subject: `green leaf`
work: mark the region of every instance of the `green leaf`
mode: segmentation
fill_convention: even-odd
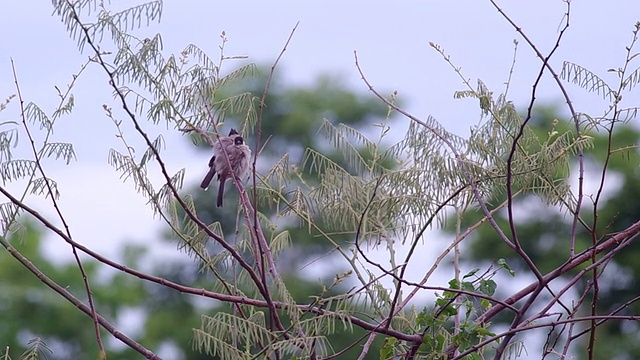
[[[434,323],[433,315],[429,313],[427,309],[425,308],[424,310],[417,315],[416,322],[418,326],[430,326]]]
[[[495,292],[497,285],[494,280],[486,280],[482,279],[480,284],[479,289],[481,292],[489,296],[492,296]]]
[[[391,354],[392,354],[393,348],[397,341],[397,339],[395,338],[389,337],[385,339],[384,344],[380,351],[380,360],[384,360],[389,359]]]
[[[469,272],[465,275],[464,274],[463,279],[470,277],[476,274],[476,273],[481,269],[478,268],[474,269]]]
[[[446,339],[444,335],[440,334],[439,334],[437,335],[436,336],[436,349],[439,351],[443,351],[446,343]]]
[[[470,282],[464,281],[466,282],[462,282],[461,287],[462,290],[471,291],[471,292],[475,291],[475,288],[472,282]]]
[[[444,291],[443,294],[443,300],[445,300],[445,302],[456,297],[458,293],[456,292],[448,291]]]
[[[449,281],[449,287],[453,289],[460,289],[460,281],[457,279],[453,279]]]
[[[508,272],[511,276],[515,276],[515,273],[506,262],[506,261],[504,258],[500,258],[497,263]]]
[[[480,301],[480,305],[485,309],[489,309],[492,305],[490,301],[486,299],[481,299]]]
[[[430,334],[426,333],[423,337],[423,341],[420,347],[420,350],[425,352],[432,353],[435,347],[435,341]]]
[[[458,310],[453,306],[452,305],[448,305],[443,308],[442,314],[446,315],[447,316],[453,316],[458,314]]]
[[[494,333],[483,327],[478,327],[474,330],[476,331],[478,335],[483,336],[495,336],[495,333]]]

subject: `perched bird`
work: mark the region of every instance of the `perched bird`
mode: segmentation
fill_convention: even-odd
[[[239,180],[244,180],[248,177],[249,167],[249,160],[251,155],[251,151],[242,138],[235,129],[231,129],[228,137],[222,137],[213,144],[213,155],[209,162],[209,170],[202,182],[200,186],[206,191],[216,173],[219,184],[217,199],[217,206],[221,208],[223,201],[224,185],[227,179],[235,175]]]

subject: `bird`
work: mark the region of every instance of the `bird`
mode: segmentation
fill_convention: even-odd
[[[208,164],[209,170],[201,183],[200,187],[206,191],[217,172],[217,178],[219,185],[216,206],[221,207],[223,203],[224,183],[230,178],[235,175],[238,179],[243,180],[247,179],[249,174],[249,161],[251,154],[250,148],[244,143],[244,139],[235,129],[231,129],[227,137],[221,137],[213,144],[213,154]]]

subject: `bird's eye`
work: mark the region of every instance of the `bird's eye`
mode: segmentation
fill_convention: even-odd
[[[237,145],[242,145],[243,143],[243,138],[239,136],[234,139],[234,144]]]

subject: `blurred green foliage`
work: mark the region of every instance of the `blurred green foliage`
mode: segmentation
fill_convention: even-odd
[[[587,134],[593,137],[595,147],[585,150],[586,181],[589,185],[582,206],[581,218],[592,228],[594,224],[593,201],[595,197],[594,189],[599,185],[609,142],[612,150],[620,149],[609,158],[604,195],[598,205],[597,238],[626,228],[640,218],[640,205],[634,200],[640,197],[640,155],[636,149],[629,146],[640,144],[640,132],[632,124],[616,124],[610,140],[604,126]],[[517,197],[514,203],[515,211],[524,211],[516,219],[518,238],[523,248],[543,274],[563,264],[569,251],[572,215],[561,211],[551,211],[534,194]],[[635,241],[613,258],[601,279],[597,310],[599,314],[606,314],[636,296],[640,285],[640,263],[634,259],[640,250],[640,243]],[[627,321],[610,321],[598,327],[596,339],[596,359],[640,359],[640,345],[637,341],[637,325]],[[466,250],[462,252],[464,261],[475,263],[494,262],[499,259],[504,259],[518,272],[526,272],[528,267],[496,234],[492,226],[485,222],[474,232]],[[536,110],[530,124],[535,132],[541,139],[545,139],[554,129],[560,133],[567,131],[575,132],[575,127],[568,121],[553,121],[562,117],[554,107],[541,107]],[[592,245],[592,236],[579,224],[576,239],[576,252],[581,251]],[[470,210],[464,214],[462,228],[466,229],[484,217],[480,210]],[[499,211],[493,217],[502,229],[509,229],[507,211]],[[578,294],[583,291],[592,277],[582,277],[574,289]],[[640,305],[636,302],[618,314],[637,314],[640,310]],[[586,358],[586,345],[581,349],[576,349],[580,358]],[[511,322],[510,314],[497,318],[498,322]],[[493,200],[492,204],[499,204],[507,199],[504,193],[501,198]],[[581,267],[565,274],[567,278],[574,276]],[[575,177],[578,170],[576,161],[571,170]],[[588,294],[587,303],[592,300]],[[589,340],[585,335],[583,342]]]
[[[103,270],[103,266],[92,260],[84,259],[83,263],[88,276],[99,312],[134,339],[153,351],[173,349],[174,359],[200,359],[211,358],[192,350],[192,329],[200,326],[200,315],[230,310],[218,302],[183,294],[160,285],[152,284],[122,273]],[[53,352],[51,359],[96,359],[98,353],[92,320],[45,286],[11,257],[7,252],[3,250],[0,254],[0,282],[2,286],[0,293],[0,345],[9,346],[11,357],[17,357],[26,347],[29,339],[41,337]],[[262,123],[262,140],[270,139],[260,160],[268,162],[288,152],[299,162],[306,147],[326,149],[325,140],[317,132],[323,118],[357,127],[368,126],[370,120],[384,118],[387,108],[372,97],[358,94],[350,89],[336,77],[322,76],[309,87],[287,87],[276,77],[267,98]],[[313,296],[324,294],[327,284],[331,285],[333,273],[317,273],[309,279],[300,277],[300,267],[329,250],[326,242],[317,241],[314,234],[294,223],[287,227],[291,233],[292,247],[278,260],[290,292],[296,301],[308,303],[313,301]],[[10,241],[48,275],[81,299],[86,300],[82,279],[75,263],[61,263],[53,261],[42,251],[43,232],[29,224],[24,235],[16,236]],[[173,262],[145,257],[146,248],[129,245],[121,251],[126,266],[137,269],[152,267],[151,274],[191,286],[209,288],[214,280],[210,273],[200,271],[200,265],[194,262]],[[214,194],[195,187],[187,191],[194,196],[199,215],[205,222],[220,221],[225,229],[233,229],[236,219],[234,205],[216,209],[213,199]],[[353,332],[337,327],[336,333],[330,336],[330,342],[335,350],[343,349],[359,339],[363,341],[365,332],[357,329]],[[121,344],[103,331],[108,359],[138,359],[139,355]],[[246,80],[238,85],[242,91],[250,91],[256,96],[261,96],[266,79],[264,75]],[[341,358],[356,358],[361,346],[355,346],[343,354]],[[376,359],[381,344],[375,341],[367,359]],[[230,189],[224,202],[231,204],[237,201],[237,195]],[[224,127],[239,126],[231,113]],[[253,146],[251,134],[247,138],[249,144]],[[261,208],[270,217],[269,208]]]

